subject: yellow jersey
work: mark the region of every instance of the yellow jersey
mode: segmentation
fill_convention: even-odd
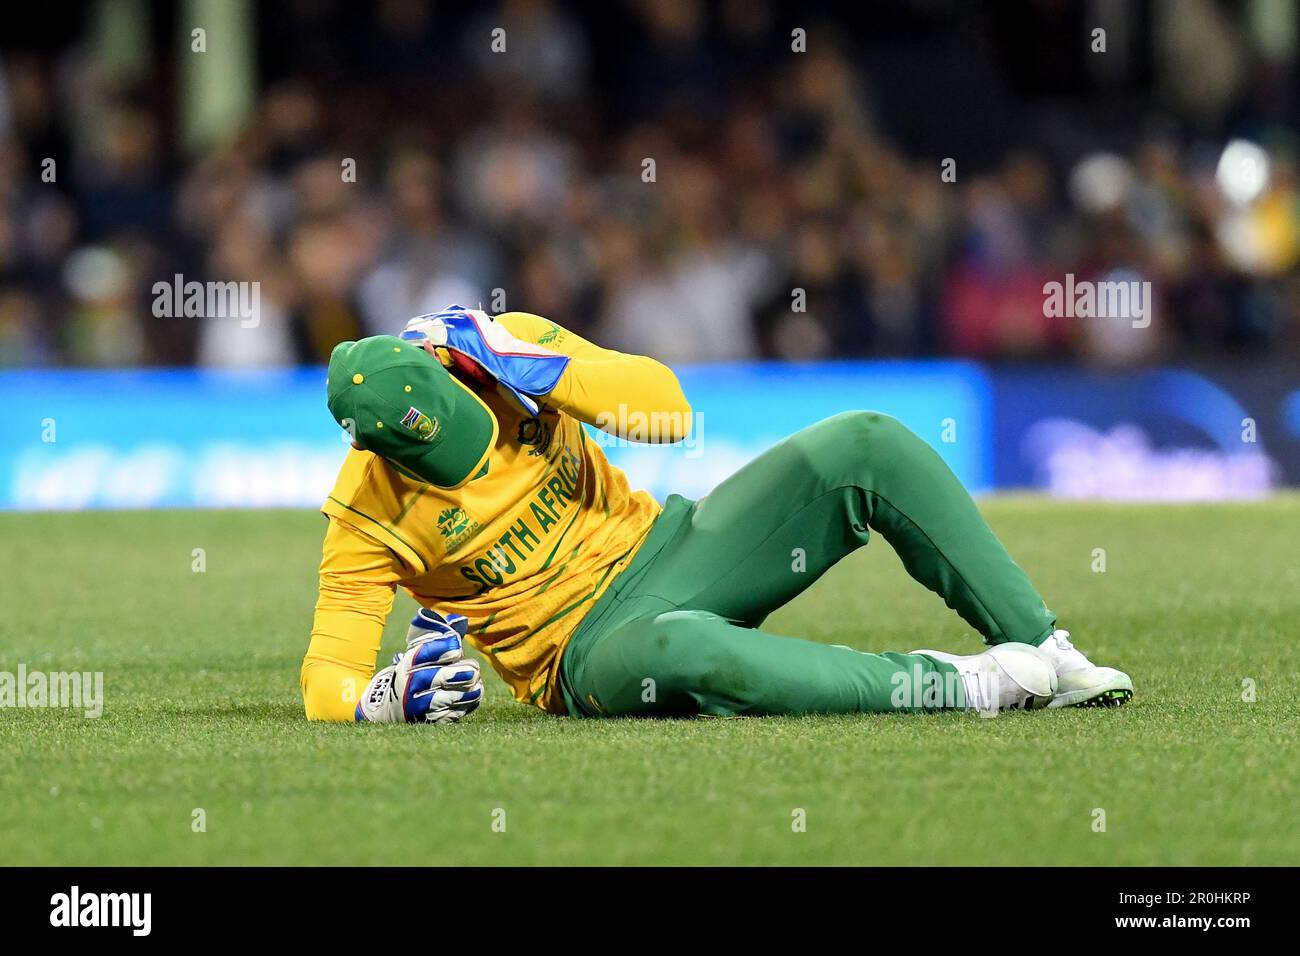
[[[421,605],[440,612],[463,614],[469,621],[468,643],[484,655],[518,700],[554,713],[565,712],[557,674],[561,652],[585,614],[632,558],[660,511],[647,491],[632,491],[623,472],[611,465],[583,422],[628,441],[679,441],[691,431],[691,410],[672,371],[652,359],[603,349],[539,316],[514,311],[496,317],[514,336],[571,356],[571,361],[537,419],[528,418],[489,389],[480,394],[501,426],[484,473],[457,490],[445,490],[404,476],[376,454],[352,449],[322,510],[328,518],[312,635],[300,676],[309,719],[351,720],[361,691],[374,671],[384,625],[400,585]]]

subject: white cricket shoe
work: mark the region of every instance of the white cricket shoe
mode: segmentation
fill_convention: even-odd
[[[1058,677],[1057,695],[1048,706],[1052,708],[1074,706],[1119,706],[1133,697],[1133,684],[1128,674],[1113,668],[1096,666],[1069,641],[1069,631],[1058,629],[1037,648],[1052,662]]]
[[[990,648],[981,654],[964,656],[931,650],[918,650],[910,652],[953,664],[963,681],[967,709],[987,713],[995,713],[1001,710],[1029,710],[1050,706],[1057,689],[1057,675],[1049,659],[1037,649],[1028,644],[1004,643]]]

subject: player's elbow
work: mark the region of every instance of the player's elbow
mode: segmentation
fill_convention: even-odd
[[[691,434],[694,422],[692,409],[674,373],[668,368],[652,359],[642,358],[651,374],[639,376],[627,399],[619,403],[617,408],[596,413],[592,418],[582,419],[621,440],[645,444],[675,443],[681,441]]]
[[[665,408],[661,411],[665,425],[656,441],[671,443],[682,441],[690,435],[694,426],[693,409],[677,382],[674,375],[672,379],[674,393]]]
[[[690,435],[694,424],[692,407],[683,390],[675,374],[665,366],[661,366],[665,380],[660,392],[661,398],[651,419],[658,419],[657,427],[651,428],[647,441],[654,443],[673,443],[681,441]]]

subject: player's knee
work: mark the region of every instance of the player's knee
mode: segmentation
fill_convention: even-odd
[[[698,712],[700,696],[712,685],[726,682],[722,675],[734,664],[733,652],[721,644],[716,635],[721,619],[700,611],[672,611],[631,622],[593,647],[585,664],[600,711],[611,715],[648,714],[687,716]]]
[[[653,620],[649,635],[655,650],[656,672],[671,685],[683,690],[695,690],[700,682],[734,667],[738,653],[735,640],[725,633],[725,623],[717,616],[697,611],[673,611],[658,615]]]
[[[694,683],[703,675],[727,665],[732,653],[727,641],[719,640],[716,634],[721,619],[701,611],[670,611],[645,620],[635,656],[646,677],[669,687],[683,687]]]
[[[842,476],[857,474],[866,470],[876,471],[882,464],[894,461],[910,447],[921,440],[901,422],[892,416],[877,411],[849,411],[837,415],[826,421],[827,429],[819,460],[830,472]]]
[[[902,437],[916,437],[900,420],[887,414],[875,411],[862,410],[845,412],[835,417],[839,422],[839,426],[848,441],[860,445],[864,443],[875,444],[894,441]]]

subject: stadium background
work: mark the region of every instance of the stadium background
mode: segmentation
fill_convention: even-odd
[[[346,448],[324,408],[321,363],[336,340],[398,329],[408,316],[454,303],[536,311],[610,346],[657,355],[678,369],[703,422],[695,441],[676,449],[610,448],[611,456],[654,493],[700,494],[780,436],[845,407],[875,407],[900,417],[937,447],[972,490],[1035,487],[1060,496],[1197,499],[1258,496],[1300,481],[1300,198],[1296,184],[1297,12],[1292,0],[1119,2],[884,0],[853,11],[832,4],[642,0],[588,6],[532,0],[487,4],[108,0],[43,6],[42,22],[7,24],[0,46],[0,508],[317,506]],[[1044,284],[1081,278],[1152,282],[1153,323],[1047,317]],[[229,316],[155,318],[153,284],[184,280],[259,282],[260,310],[255,328]],[[793,30],[805,31],[807,52],[791,52]],[[1106,52],[1091,50],[1095,28],[1105,29]],[[203,26],[206,51],[194,52],[193,26]],[[509,53],[491,51],[499,27]]]

